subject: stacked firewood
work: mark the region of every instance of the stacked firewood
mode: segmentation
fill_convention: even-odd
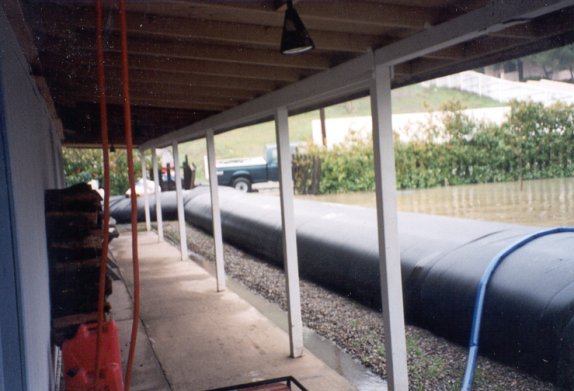
[[[65,339],[73,336],[80,324],[97,321],[97,315],[99,276],[102,248],[102,208],[100,195],[85,184],[79,184],[66,189],[46,191],[45,200],[48,251],[50,266],[50,280],[52,323],[52,336],[55,344],[60,345]],[[106,277],[106,298],[111,292],[111,280]],[[106,311],[109,311],[109,305],[106,301]]]

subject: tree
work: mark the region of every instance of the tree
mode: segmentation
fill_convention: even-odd
[[[574,83],[574,45],[566,45],[556,50],[557,58],[557,62],[560,69],[568,69],[570,72],[570,81]]]
[[[556,56],[555,50],[551,50],[528,56],[524,59],[525,62],[529,62],[537,65],[541,67],[544,73],[546,79],[551,79],[554,71],[557,67],[558,63]]]

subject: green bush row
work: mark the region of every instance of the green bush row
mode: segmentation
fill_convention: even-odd
[[[95,179],[99,181],[99,185],[103,188],[103,172],[102,153],[101,149],[87,149],[63,148],[64,172],[66,186],[70,186],[75,184],[88,182]],[[123,195],[125,191],[129,188],[128,167],[126,150],[122,149],[118,149],[115,153],[110,153],[110,169],[111,173],[110,180],[110,195]],[[134,171],[136,178],[141,176],[141,163],[138,158],[134,158]]]
[[[438,124],[429,117],[428,123],[416,132],[416,137],[408,142],[401,141],[396,134],[394,143],[397,183],[399,189],[424,188],[428,187],[571,176],[574,172],[574,105],[558,104],[546,107],[538,102],[511,102],[511,110],[507,121],[501,125],[484,122],[475,122],[463,113],[460,103],[450,103],[443,108],[442,121]],[[294,177],[296,190],[310,188],[300,181],[315,177],[304,172],[313,169],[309,161],[319,161],[320,169],[318,192],[322,194],[327,193],[361,191],[371,191],[375,189],[372,143],[372,139],[363,139],[351,134],[346,143],[337,146],[330,150],[321,147],[311,146],[305,157],[300,155],[294,157]]]

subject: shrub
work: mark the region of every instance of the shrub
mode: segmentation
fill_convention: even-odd
[[[511,102],[511,110],[508,120],[500,126],[488,123],[473,121],[461,111],[462,107],[457,103],[449,103],[443,107],[442,124],[436,124],[429,116],[429,122],[419,131],[424,137],[403,143],[397,136],[394,142],[397,185],[398,189],[407,189],[466,184],[571,176],[574,168],[574,106],[559,103],[546,107],[536,102]],[[328,193],[362,191],[371,191],[375,189],[372,143],[371,139],[362,139],[352,134],[346,142],[330,150],[320,147],[310,147],[307,156],[294,157],[294,165],[298,164],[298,160],[320,160],[320,180],[319,193]],[[299,188],[298,180],[306,175],[295,176],[295,187]]]

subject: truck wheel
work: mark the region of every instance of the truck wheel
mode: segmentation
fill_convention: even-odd
[[[240,178],[236,178],[233,182],[233,187],[237,190],[241,191],[242,192],[250,192],[251,190],[251,184],[250,180],[244,177],[238,177]]]

